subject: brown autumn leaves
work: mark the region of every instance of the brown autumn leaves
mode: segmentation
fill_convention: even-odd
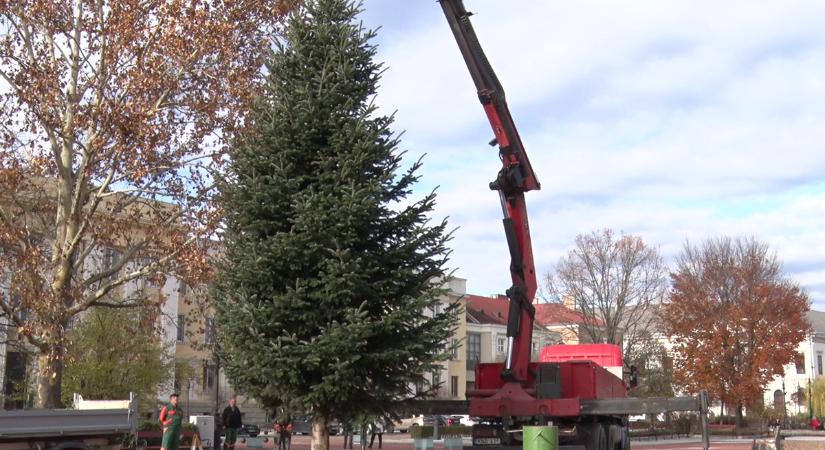
[[[796,283],[785,277],[778,259],[765,244],[751,238],[710,238],[698,244],[686,243],[671,270],[655,249],[646,245],[638,236],[616,235],[609,229],[577,237],[574,249],[559,261],[553,274],[547,275],[546,286],[552,299],[574,301],[581,320],[571,324],[586,341],[622,344],[626,364],[639,364],[664,352],[657,335],[667,336],[673,345],[672,380],[685,392],[708,390],[712,397],[741,412],[741,407],[753,406],[761,401],[764,388],[776,375],[784,373],[784,366],[795,361],[798,344],[806,337],[810,327],[805,317],[810,305],[809,299]]]
[[[141,278],[153,279],[162,286],[168,274],[193,286],[211,277],[208,261],[209,244],[220,224],[212,199],[215,194],[213,174],[221,168],[228,142],[244,130],[247,110],[260,81],[260,67],[283,15],[296,1],[226,0],[0,0],[0,257],[3,274],[0,307],[10,330],[38,352],[38,406],[49,407],[58,403],[67,325],[72,317],[94,306],[159,305],[161,295],[126,294],[125,286]]]
[[[805,339],[811,328],[804,314],[809,310],[810,300],[797,284],[783,276],[780,262],[767,246],[753,239],[738,239],[720,238],[707,240],[700,245],[686,245],[676,264],[676,269],[672,276],[672,293],[664,304],[662,317],[664,332],[674,337],[674,349],[680,357],[674,372],[676,382],[692,392],[705,388],[715,398],[736,409],[737,416],[741,418],[741,407],[753,405],[761,400],[764,388],[776,375],[784,373],[784,366],[795,361],[798,344]]]

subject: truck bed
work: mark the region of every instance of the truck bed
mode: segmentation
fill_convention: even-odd
[[[59,437],[90,437],[111,435],[117,433],[128,433],[132,431],[136,423],[136,416],[126,409],[78,410],[62,409],[54,410],[41,409],[37,410],[27,410],[5,411],[0,412],[0,442],[5,442],[23,439],[29,439]]]

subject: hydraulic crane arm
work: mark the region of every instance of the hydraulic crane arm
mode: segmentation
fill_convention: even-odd
[[[533,322],[535,310],[532,304],[537,287],[524,192],[540,189],[540,185],[535,176],[505,100],[505,93],[479,43],[469,19],[470,15],[465,9],[462,0],[439,0],[476,87],[478,95],[494,133],[491,145],[498,145],[502,167],[489,187],[499,192],[503,215],[503,223],[511,260],[510,269],[513,286],[506,291],[510,304],[507,330],[508,348],[503,378],[510,381],[526,381],[530,358]]]

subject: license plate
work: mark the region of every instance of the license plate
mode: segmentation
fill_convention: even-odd
[[[501,443],[501,439],[499,438],[477,438],[473,439],[473,444],[476,445],[500,445]]]

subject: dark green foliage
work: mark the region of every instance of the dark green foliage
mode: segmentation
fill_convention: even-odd
[[[391,132],[392,117],[380,116],[372,103],[382,66],[374,61],[375,49],[369,42],[375,32],[362,29],[356,18],[360,7],[343,0],[316,0],[293,14],[267,65],[269,82],[253,113],[257,135],[235,146],[230,170],[221,187],[226,215],[225,254],[215,291],[222,363],[236,388],[263,401],[269,407],[288,405],[324,418],[389,413],[396,402],[414,396],[415,385],[425,384],[424,376],[448,356],[445,346],[455,325],[459,307],[454,304],[432,317],[446,276],[447,246],[446,222],[434,224],[427,221],[435,202],[434,192],[417,201],[409,199],[421,163],[402,171],[397,137]]]

